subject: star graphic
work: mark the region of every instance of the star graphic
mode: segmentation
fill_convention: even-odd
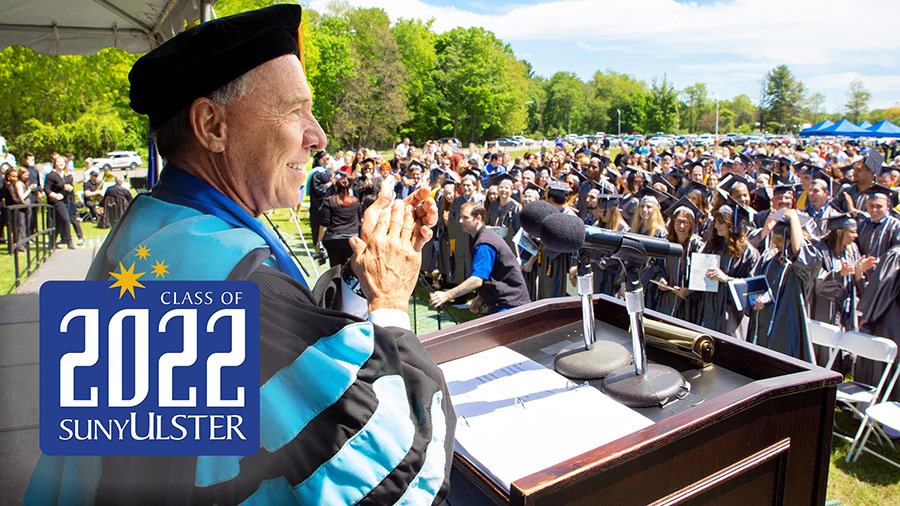
[[[120,261],[119,266],[120,273],[110,272],[109,274],[118,280],[109,288],[120,287],[120,292],[119,299],[123,296],[126,290],[130,293],[133,299],[135,298],[134,287],[146,288],[137,281],[145,272],[134,273],[134,261],[127,271]]]
[[[161,276],[165,279],[165,274],[169,273],[167,270],[168,265],[164,264],[164,261],[157,260],[156,264],[153,267],[153,274],[155,274],[157,279]]]
[[[148,248],[144,245],[138,245],[140,246],[136,249],[136,254],[134,255],[138,257],[142,260],[146,260],[149,256],[150,249]]]

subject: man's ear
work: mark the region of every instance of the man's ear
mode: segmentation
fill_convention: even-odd
[[[227,139],[227,131],[225,119],[225,107],[215,103],[208,98],[202,97],[197,99],[192,103],[189,114],[191,128],[197,141],[202,147],[211,152],[220,153],[224,151]]]

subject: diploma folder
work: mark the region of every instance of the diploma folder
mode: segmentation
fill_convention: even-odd
[[[754,277],[743,279],[733,279],[728,282],[728,287],[734,303],[738,311],[743,311],[747,308],[751,307],[757,300],[764,295],[768,295],[768,300],[772,299],[771,291],[765,276],[754,276]]]

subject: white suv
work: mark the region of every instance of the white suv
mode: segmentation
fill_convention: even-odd
[[[142,165],[142,160],[137,152],[129,151],[116,151],[107,153],[106,158],[97,158],[93,159],[94,166],[102,170],[119,169],[134,169]]]

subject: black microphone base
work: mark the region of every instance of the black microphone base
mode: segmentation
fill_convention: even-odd
[[[681,373],[670,367],[657,364],[649,364],[646,374],[637,376],[633,366],[623,367],[614,371],[607,376],[603,382],[601,390],[608,395],[629,407],[654,407],[663,406],[672,401],[685,397],[689,392],[689,387]]]
[[[558,354],[554,361],[554,367],[557,372],[569,378],[589,380],[603,378],[613,371],[631,364],[632,360],[630,351],[620,344],[609,341],[596,341],[587,348],[565,351]]]

